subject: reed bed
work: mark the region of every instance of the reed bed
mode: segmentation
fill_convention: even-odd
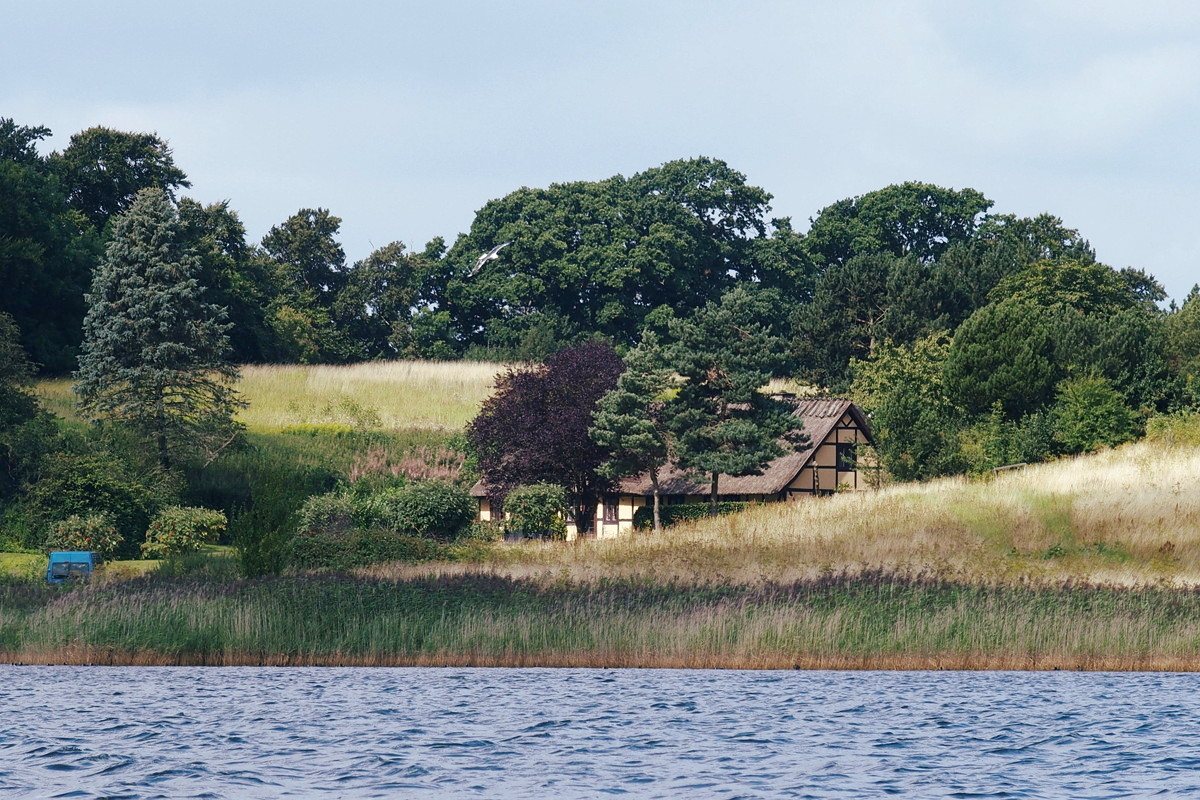
[[[739,668],[1196,669],[1200,664],[1200,590],[1082,585],[968,585],[929,575],[867,572],[750,587],[731,583],[686,584],[623,580],[573,582],[550,576],[517,579],[494,574],[434,575],[400,581],[335,573],[241,581],[150,576],[67,591],[31,585],[0,587],[0,659],[11,663],[411,665]]]

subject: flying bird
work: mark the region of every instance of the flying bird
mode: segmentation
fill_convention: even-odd
[[[512,243],[512,241],[499,244],[486,253],[480,256],[473,269],[469,272],[468,277],[472,277],[478,273],[488,262],[499,258],[498,252],[504,247]]]

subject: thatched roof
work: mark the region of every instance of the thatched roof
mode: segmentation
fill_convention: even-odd
[[[718,495],[770,495],[778,493],[788,486],[809,463],[818,445],[823,442],[844,415],[849,412],[861,429],[870,437],[869,423],[860,409],[847,399],[797,399],[793,416],[802,422],[801,430],[808,436],[809,442],[800,450],[780,457],[768,463],[760,475],[737,477],[722,475],[718,477]],[[659,482],[662,495],[708,495],[711,488],[707,480],[698,481],[670,465],[660,471]],[[629,494],[650,495],[652,491],[648,474],[644,474],[621,481],[620,492]]]

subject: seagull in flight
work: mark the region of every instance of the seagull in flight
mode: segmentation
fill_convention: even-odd
[[[513,242],[510,241],[499,244],[486,253],[480,256],[473,269],[469,272],[468,277],[472,277],[478,273],[488,262],[499,258],[498,252],[506,246]]]

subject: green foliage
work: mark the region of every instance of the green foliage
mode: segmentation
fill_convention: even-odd
[[[1166,319],[1167,349],[1172,373],[1186,380],[1194,381],[1200,377],[1200,285],[1196,285],[1191,291],[1180,308],[1173,311]]]
[[[1134,439],[1138,432],[1139,422],[1137,415],[1126,406],[1123,399],[1106,378],[1091,375],[1066,380],[1059,385],[1053,412],[1056,422],[1056,437],[1068,453],[1090,452],[1103,447],[1112,447]]]
[[[1200,412],[1187,411],[1173,414],[1152,416],[1146,423],[1146,438],[1150,441],[1170,447],[1200,447]]]
[[[400,534],[384,529],[373,528],[356,530],[343,535],[335,535],[316,533],[298,535],[291,540],[288,553],[290,565],[300,569],[327,569],[346,570],[378,563],[393,561],[416,562],[431,561],[441,558],[445,552],[444,546],[428,538]]]
[[[100,239],[84,216],[68,207],[62,186],[47,162],[37,154],[36,143],[50,134],[48,128],[18,126],[10,119],[0,118],[0,239],[0,283],[10,288],[0,296],[0,311],[11,315],[20,329],[20,344],[40,369],[57,375],[74,367],[84,310],[83,295],[100,248]]]
[[[93,127],[72,136],[66,148],[50,157],[50,164],[66,189],[69,204],[84,214],[97,229],[103,229],[109,220],[132,207],[139,190],[154,189],[170,194],[176,187],[190,187],[185,173],[176,167],[168,144],[155,134],[122,132],[102,127]]]
[[[197,552],[205,545],[215,543],[227,527],[227,520],[224,513],[210,509],[195,507],[169,506],[158,513],[150,524],[145,541],[141,546],[141,556],[148,558],[161,558]]]
[[[163,191],[150,189],[140,192],[128,212],[117,219],[104,261],[95,273],[84,324],[84,345],[76,378],[81,410],[93,420],[110,420],[133,427],[153,443],[161,467],[169,468],[175,455],[199,448],[215,450],[237,434],[232,417],[240,402],[232,386],[238,372],[227,360],[228,342],[224,310],[204,301],[196,276],[199,261],[184,246],[177,212]]]
[[[1014,419],[1044,406],[1051,400],[1059,372],[1054,357],[1055,347],[1050,312],[1046,309],[1016,300],[1003,300],[984,307],[967,319],[955,333],[945,364],[945,383],[950,398],[973,414],[987,413],[995,402],[999,402],[1009,417]]]
[[[295,526],[295,509],[299,505],[298,496],[304,496],[304,485],[292,471],[264,469],[251,477],[251,495],[245,506],[237,510],[230,523],[230,534],[243,576],[251,578],[280,573],[287,564],[289,546]]]
[[[27,492],[22,505],[31,522],[29,530],[43,533],[53,521],[72,515],[86,516],[106,512],[111,516],[124,543],[118,555],[132,557],[137,551],[147,528],[152,511],[162,499],[152,487],[130,476],[124,463],[110,455],[102,453],[81,454],[62,452],[47,456],[39,479]],[[38,546],[41,542],[27,541],[26,546]]]
[[[678,383],[667,359],[667,354],[654,332],[647,332],[639,345],[624,357],[625,370],[617,380],[617,386],[600,399],[589,435],[599,445],[609,451],[610,459],[600,466],[599,472],[609,477],[616,478],[648,473],[658,503],[658,472],[668,463],[673,449],[674,438],[671,431],[671,419],[677,408],[673,401],[677,393]]]
[[[959,455],[957,434],[961,425],[959,413],[950,398],[944,377],[944,367],[950,351],[950,344],[946,334],[936,334],[907,345],[884,344],[871,359],[851,361],[854,380],[850,394],[870,416],[876,450],[882,465],[891,476],[899,480],[923,480],[961,471],[964,465]]]
[[[521,351],[540,359],[564,344],[597,334],[622,345],[635,342],[650,319],[667,311],[685,315],[714,300],[737,283],[762,278],[771,286],[804,289],[810,279],[794,234],[785,220],[776,225],[779,238],[770,235],[766,214],[771,195],[746,183],[746,177],[718,159],[698,158],[670,162],[630,177],[615,176],[601,181],[554,184],[544,189],[523,188],[483,206],[469,230],[448,252],[444,287],[426,289],[422,299],[444,311],[452,309],[453,345],[463,352],[472,346],[493,347],[492,356],[512,357]],[[479,256],[508,241],[496,259],[473,271]]]
[[[505,518],[503,522],[505,531],[527,538],[566,539],[565,517],[567,509],[566,495],[562,487],[553,484],[541,483],[517,487],[507,494],[504,501]]]
[[[1051,413],[1044,411],[1035,412],[1017,420],[1010,420],[997,403],[989,415],[959,433],[960,448],[958,455],[964,469],[977,474],[1012,464],[1040,462],[1062,451],[1056,438],[1055,419]]]
[[[343,534],[355,528],[356,517],[360,515],[356,507],[361,505],[361,501],[351,493],[340,490],[311,496],[305,500],[297,513],[298,529],[301,533]]]
[[[98,552],[105,558],[111,558],[120,548],[125,539],[117,529],[113,515],[107,511],[83,516],[75,514],[52,524],[43,546],[47,552],[55,550],[92,551]]]
[[[664,506],[660,510],[662,525],[668,526],[684,521],[695,521],[711,516],[712,510],[709,503],[684,503]],[[646,530],[653,528],[652,508],[644,505],[635,511],[633,521],[635,529]],[[716,504],[716,515],[722,515],[741,512],[751,507],[752,503],[737,501],[721,501]]]
[[[312,533],[339,536],[354,530],[380,529],[399,534],[428,538],[446,542],[455,540],[470,526],[475,516],[475,502],[463,488],[441,481],[432,480],[388,487],[375,491],[365,485],[312,496],[305,500],[297,513],[300,534]]]
[[[284,360],[303,363],[340,363],[358,357],[355,344],[337,325],[333,316],[334,302],[345,283],[347,275],[344,252],[336,237],[342,220],[325,209],[302,209],[280,225],[274,226],[263,239],[262,245],[269,262],[275,294],[269,307],[269,322]]]
[[[476,515],[476,504],[465,489],[442,481],[419,481],[387,492],[390,502],[387,509],[387,527],[400,533],[447,542],[455,540],[469,527]]]
[[[1127,279],[1109,267],[1090,260],[1062,259],[1040,261],[1019,272],[1006,277],[999,282],[989,295],[993,301],[1010,300],[1043,307],[1063,305],[1085,314],[1098,313],[1112,313],[1137,305],[1140,299]]]
[[[973,189],[954,190],[916,182],[906,182],[838,202],[821,210],[813,222],[804,244],[814,262],[822,266],[844,262],[856,255],[884,252],[899,256],[913,256],[922,260],[933,260],[952,244],[970,238],[979,223],[979,219],[992,205],[991,201]]]
[[[737,288],[722,297],[719,303],[710,303],[690,318],[673,322],[670,330],[676,342],[671,351],[672,363],[683,380],[676,401],[679,409],[670,422],[675,437],[677,462],[682,469],[711,474],[714,485],[717,473],[735,476],[760,474],[762,467],[785,452],[785,448],[801,445],[807,437],[791,435],[795,422],[784,404],[762,393],[778,363],[781,343],[760,320],[768,318],[758,296],[745,288]]]
[[[212,304],[225,308],[229,324],[230,360],[236,363],[259,363],[277,358],[279,347],[264,311],[276,293],[271,266],[263,255],[247,244],[245,228],[237,213],[224,201],[206,206],[189,198],[182,198],[178,205],[183,240],[199,259],[198,281],[205,289],[205,299]]]

